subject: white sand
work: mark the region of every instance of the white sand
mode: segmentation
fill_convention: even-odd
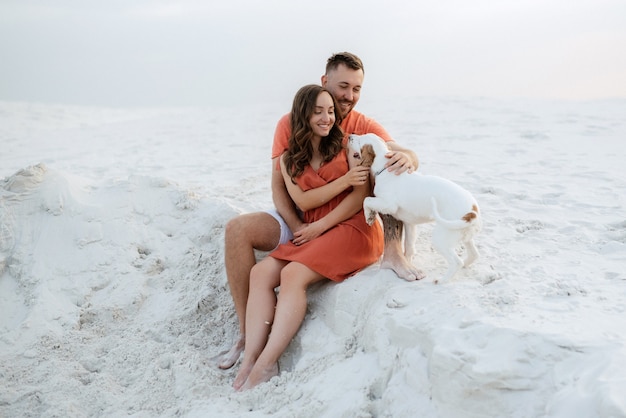
[[[399,143],[415,150],[421,158],[421,171],[453,179],[476,195],[484,215],[484,229],[476,239],[482,258],[446,285],[433,285],[432,279],[445,271],[445,263],[430,247],[428,224],[420,228],[417,263],[430,277],[411,284],[374,265],[341,284],[321,284],[310,291],[310,310],[303,326],[281,360],[282,375],[248,392],[236,393],[230,388],[236,369],[220,372],[209,359],[229,347],[236,334],[236,320],[223,269],[223,228],[235,214],[270,208],[269,150],[275,122],[289,104],[225,108],[139,110],[0,103],[0,417],[174,416],[387,417],[625,417],[626,409],[626,101],[583,102],[500,101],[483,99],[439,100],[422,98],[359,104],[360,109],[382,122]]]

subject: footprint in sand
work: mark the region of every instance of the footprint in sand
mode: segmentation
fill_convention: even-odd
[[[606,225],[607,232],[607,238],[612,241],[616,241],[622,243],[626,243],[626,220],[623,221],[609,224]]]
[[[519,220],[519,219],[514,222],[516,225],[515,229],[519,233],[524,233],[530,231],[535,231],[544,229],[544,225],[541,221],[537,220]]]

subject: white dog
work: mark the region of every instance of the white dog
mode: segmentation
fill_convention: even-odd
[[[417,224],[435,221],[432,237],[432,245],[447,261],[448,269],[441,281],[448,281],[464,266],[469,266],[479,255],[473,240],[474,235],[481,229],[481,218],[477,202],[469,192],[449,180],[434,176],[404,172],[398,176],[384,168],[386,161],[385,154],[389,151],[383,140],[374,134],[367,135],[350,135],[348,155],[351,165],[356,163],[367,166],[371,164],[370,173],[375,183],[373,197],[367,197],[363,203],[366,220],[370,225],[375,221],[377,213],[388,214],[405,223],[405,255],[408,261],[414,254],[415,233]],[[465,260],[461,260],[456,251],[460,243],[464,244],[466,251]]]

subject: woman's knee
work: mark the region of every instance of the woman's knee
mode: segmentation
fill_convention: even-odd
[[[255,264],[252,268],[250,272],[250,282],[258,282],[267,274],[263,272],[265,270],[263,261],[260,262]]]
[[[281,270],[280,283],[281,288],[301,289],[304,290],[311,284],[324,278],[323,277],[306,266],[297,262],[291,262]]]
[[[270,257],[267,257],[252,267],[250,274],[250,288],[274,288],[279,285],[280,269],[280,264],[274,259]]]

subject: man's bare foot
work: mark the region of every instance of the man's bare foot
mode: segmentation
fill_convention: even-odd
[[[380,214],[383,224],[385,246],[383,256],[381,263],[381,268],[391,269],[400,277],[408,281],[413,281],[422,279],[426,276],[422,271],[414,267],[406,258],[402,249],[402,239],[403,223],[392,216],[387,214]]]
[[[399,277],[409,281],[414,281],[423,279],[425,275],[422,271],[411,264],[404,256],[399,254],[392,254],[384,253],[381,263],[381,268],[392,269]]]
[[[218,363],[218,367],[223,370],[231,368],[239,359],[244,349],[245,345],[245,339],[242,335],[235,343],[230,350],[221,353],[214,358]]]
[[[279,368],[277,363],[274,364],[266,368],[261,367],[257,365],[252,369],[245,383],[241,388],[240,391],[251,389],[258,385],[262,383],[267,382],[273,377],[279,375]]]

